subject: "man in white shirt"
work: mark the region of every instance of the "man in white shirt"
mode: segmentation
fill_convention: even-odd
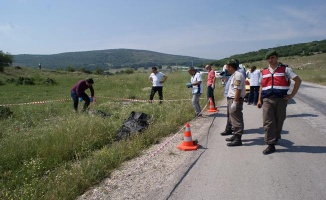
[[[166,75],[158,71],[159,70],[155,67],[152,67],[152,72],[149,77],[149,81],[152,83],[152,87],[150,95],[150,101],[151,103],[153,99],[156,92],[158,92],[160,101],[160,105],[162,103],[163,97],[163,83],[166,81],[167,77]]]
[[[195,110],[195,116],[201,116],[201,108],[199,103],[199,99],[202,93],[203,93],[202,78],[200,73],[196,71],[197,70],[193,67],[189,67],[188,70],[188,71],[191,76],[191,78],[190,83],[187,83],[187,87],[190,88],[192,88],[192,96],[193,94],[192,100],[192,104]]]
[[[248,98],[248,104],[249,106],[252,102],[254,104],[252,105],[257,105],[259,93],[260,83],[260,78],[261,74],[260,70],[258,70],[257,71],[256,66],[252,66],[248,74],[248,78],[250,79],[250,92]]]

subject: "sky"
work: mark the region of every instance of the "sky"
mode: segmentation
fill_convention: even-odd
[[[326,0],[276,0],[272,1],[260,0],[132,0],[0,0],[0,49],[13,55],[22,54],[39,54],[44,55],[68,52],[114,49],[136,49],[153,51],[168,54],[190,56],[211,59],[222,59],[233,55],[270,48],[293,44],[317,41],[326,39]]]

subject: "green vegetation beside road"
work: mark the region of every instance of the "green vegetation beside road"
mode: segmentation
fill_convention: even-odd
[[[303,81],[305,81],[319,84],[324,85],[326,85],[326,53],[321,53],[323,54],[319,54],[307,56],[301,56],[285,57],[281,57],[280,56],[279,61],[285,64],[288,64],[292,69],[293,67],[294,72],[298,74]],[[268,65],[267,61],[263,60],[262,61],[258,61],[250,63],[244,63],[247,65],[251,66],[255,65],[258,69],[262,69]]]
[[[27,68],[7,67],[4,73],[0,73],[0,81],[6,84],[0,86],[0,105],[40,101],[46,101],[68,99],[68,101],[26,105],[7,106],[13,114],[9,118],[0,119],[1,130],[0,135],[0,199],[73,199],[85,192],[88,188],[109,176],[112,171],[117,168],[125,161],[140,155],[142,151],[151,145],[159,142],[161,138],[175,133],[188,121],[193,118],[194,112],[190,100],[183,100],[191,98],[191,92],[184,84],[190,80],[190,75],[186,72],[175,72],[168,74],[169,78],[164,86],[164,99],[180,101],[166,101],[161,105],[156,102],[152,103],[120,101],[114,98],[141,99],[148,99],[151,85],[148,79],[149,73],[139,73],[109,76],[99,75],[92,75],[95,82],[94,87],[97,102],[90,107],[112,114],[110,118],[104,118],[87,114],[72,112],[72,102],[70,98],[70,90],[77,80],[88,78],[89,74],[56,71],[38,70]],[[151,116],[150,127],[141,134],[119,142],[115,141],[118,129],[132,111],[143,112]],[[29,78],[34,84],[22,85],[15,82],[20,77]],[[223,88],[217,85],[216,99],[222,99]],[[202,99],[201,106],[206,105],[206,100]],[[46,83],[50,79],[54,82]]]

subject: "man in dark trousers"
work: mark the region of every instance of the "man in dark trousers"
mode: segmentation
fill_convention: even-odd
[[[230,80],[231,79],[229,88],[227,96],[227,104],[229,112],[229,117],[232,125],[233,135],[232,137],[226,139],[226,141],[230,141],[230,143],[227,143],[227,146],[241,146],[242,144],[241,138],[244,130],[243,111],[242,113],[245,93],[245,77],[241,72],[237,71],[239,67],[239,62],[235,59],[231,59],[226,63],[226,67],[227,69],[231,74]]]
[[[74,111],[77,112],[78,110],[78,102],[84,100],[85,102],[85,103],[83,107],[82,112],[85,112],[91,102],[93,102],[94,98],[94,90],[92,84],[93,86],[94,82],[92,78],[88,78],[90,79],[82,80],[78,81],[73,87],[71,90],[71,96],[73,100]],[[90,89],[91,94],[91,98],[85,93],[85,89],[86,90],[89,89]]]
[[[160,105],[162,103],[163,97],[163,83],[166,81],[167,77],[166,75],[161,72],[158,71],[157,67],[152,67],[152,72],[149,77],[149,81],[152,83],[152,87],[150,95],[150,101],[151,103],[153,99],[156,92],[158,92],[160,101]]]
[[[207,83],[207,96],[208,100],[211,98],[214,108],[216,108],[214,95],[215,81],[215,72],[210,65],[206,65],[205,68],[208,72]]]
[[[227,121],[225,129],[222,133],[219,133],[223,136],[232,135],[232,126],[230,116],[229,109],[227,106]],[[227,97],[230,85],[231,79],[230,77],[229,77],[227,83],[225,85],[224,96],[226,96]],[[240,66],[239,61],[237,59],[233,59],[234,61],[238,63],[239,66],[237,71],[243,74],[244,78],[246,76],[244,68]],[[226,71],[223,73],[229,74],[228,76],[231,76],[230,72],[228,72],[226,68],[230,68],[226,65],[224,65],[223,69]],[[227,138],[226,141],[230,141],[230,138]]]
[[[275,152],[275,145],[280,138],[281,140],[281,133],[284,122],[286,118],[286,109],[288,100],[292,99],[296,94],[301,84],[301,79],[294,73],[292,69],[283,64],[278,62],[278,54],[275,50],[271,50],[266,53],[265,59],[269,62],[269,66],[263,69],[261,73],[261,84],[259,93],[259,97],[257,105],[259,108],[263,107],[263,120],[264,132],[265,136],[264,138],[265,142],[268,146],[263,152],[264,155],[270,154]],[[290,79],[294,80],[294,86],[292,92],[288,95],[287,93],[290,87]]]

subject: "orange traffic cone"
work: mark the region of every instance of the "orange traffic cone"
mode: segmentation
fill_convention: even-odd
[[[214,106],[212,99],[213,98],[209,98],[209,107],[208,112],[218,112],[219,110],[215,107]]]
[[[179,148],[181,150],[188,151],[193,150],[197,150],[199,146],[198,144],[194,144],[193,140],[192,139],[190,128],[189,122],[188,124],[187,122],[186,127],[184,134],[184,140],[180,145],[179,144],[177,148]]]

